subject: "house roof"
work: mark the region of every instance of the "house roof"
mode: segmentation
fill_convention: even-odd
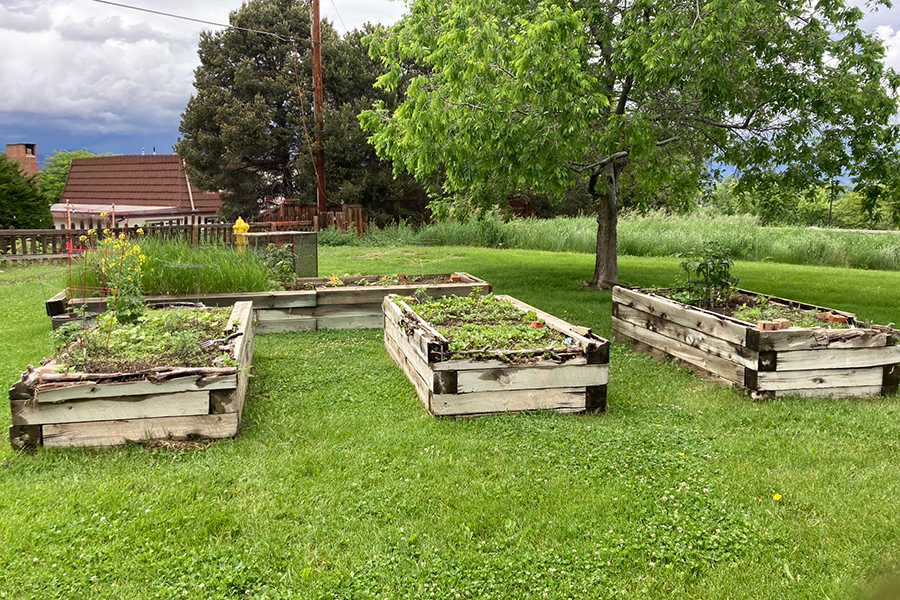
[[[221,199],[218,193],[204,192],[188,184],[181,158],[176,155],[125,155],[73,159],[60,201],[83,205],[110,205],[136,207],[173,207],[178,214],[189,214],[194,211],[206,214],[215,213],[221,205]]]

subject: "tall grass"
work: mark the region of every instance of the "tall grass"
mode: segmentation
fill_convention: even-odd
[[[141,270],[141,292],[145,295],[187,295],[205,293],[220,293],[238,291],[264,291],[276,288],[265,261],[257,252],[251,250],[239,255],[232,246],[217,245],[192,247],[185,241],[156,238],[144,238],[137,241],[145,258]],[[99,272],[91,268],[89,259],[87,268],[81,264],[73,268],[71,286],[77,289],[96,290],[101,284]]]
[[[733,259],[740,260],[885,270],[900,270],[900,233],[871,233],[795,227],[761,227],[756,217],[748,215],[712,216],[702,211],[689,215],[672,215],[662,211],[642,215],[634,213],[621,215],[618,228],[619,255],[676,257],[690,253],[709,241],[716,241],[730,250]],[[494,216],[483,219],[473,219],[466,222],[443,222],[416,229],[406,224],[393,225],[382,230],[372,230],[360,238],[352,233],[334,231],[320,232],[319,243],[324,246],[370,246],[393,247],[404,245],[469,246],[588,253],[595,252],[597,227],[594,217],[542,219],[516,219],[506,222]]]
[[[203,292],[208,293],[230,292],[235,290],[248,291],[263,291],[273,289],[274,285],[265,261],[256,251],[248,251],[240,254],[231,246],[220,245],[191,247],[187,242],[156,239],[142,240],[141,247],[147,257],[142,275],[143,291],[147,295],[176,294],[180,295]]]

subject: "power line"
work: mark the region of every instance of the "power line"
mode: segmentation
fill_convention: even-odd
[[[344,22],[336,5],[335,4],[334,0],[331,0],[331,3],[339,20],[344,28],[345,33],[349,33],[349,30]]]
[[[143,12],[209,25],[272,36],[283,41],[292,42],[296,40],[275,33],[259,30],[214,22],[150,9],[114,2],[107,0],[91,0],[94,2],[128,9]]]

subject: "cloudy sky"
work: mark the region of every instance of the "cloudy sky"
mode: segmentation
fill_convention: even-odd
[[[112,6],[91,0],[0,0],[0,145],[1,151],[6,143],[37,142],[39,159],[57,149],[78,149],[84,147],[98,153],[138,154],[142,152],[170,153],[178,135],[179,116],[192,92],[193,71],[199,62],[196,53],[200,31],[216,27]],[[342,34],[367,22],[393,23],[406,10],[402,0],[321,0],[322,12]],[[228,13],[240,7],[240,0],[117,0],[121,3],[218,23],[228,23]],[[900,9],[896,8],[867,16],[864,25],[889,43],[888,63],[900,71]],[[853,0],[864,7],[867,0]]]
[[[140,154],[142,149],[168,155],[178,137],[179,116],[192,92],[193,71],[199,63],[197,48],[200,32],[217,27],[122,8],[89,0],[0,0],[0,152],[7,143],[36,143],[40,160],[55,149],[83,149],[98,153]],[[403,1],[381,0],[320,0],[322,16],[330,20],[341,34],[367,22],[391,24],[406,10]],[[120,3],[217,23],[228,23],[229,12],[240,8],[242,0],[115,0]]]

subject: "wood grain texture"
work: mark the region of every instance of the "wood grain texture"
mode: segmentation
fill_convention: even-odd
[[[609,367],[603,364],[594,365],[558,365],[551,367],[538,367],[530,365],[518,367],[514,366],[477,370],[465,370],[458,373],[457,385],[458,393],[522,390],[535,390],[553,388],[598,386],[607,384]]]
[[[474,415],[532,410],[552,410],[560,412],[582,412],[586,409],[585,388],[558,388],[552,389],[509,391],[504,393],[486,392],[459,394],[435,394],[432,399],[431,412],[438,416],[451,416]]]
[[[18,425],[121,420],[126,419],[140,419],[153,417],[203,415],[209,412],[210,395],[208,391],[166,393],[160,395],[132,396],[117,398],[103,398],[83,400],[73,400],[57,403],[37,403],[21,400],[11,401],[10,406],[13,424]]]
[[[130,441],[137,442],[155,439],[190,440],[205,439],[214,439],[232,437],[238,433],[239,416],[237,412],[217,415],[201,415],[186,417],[166,417],[120,421],[77,423],[49,424],[42,427],[43,446],[50,447],[90,446],[95,447],[120,445]]]
[[[614,315],[618,318],[635,326],[673,339],[702,351],[745,367],[754,369],[758,368],[759,353],[744,346],[729,341],[677,323],[671,320],[656,316],[625,305],[614,305]]]
[[[194,376],[175,378],[161,382],[157,382],[146,380],[122,383],[89,384],[77,384],[49,389],[40,389],[35,392],[36,401],[41,404],[62,402],[70,400],[82,399],[123,398],[131,396],[159,395],[167,393],[171,393],[233,389],[237,386],[237,374],[208,377]]]
[[[810,369],[859,368],[888,365],[900,362],[900,346],[882,346],[873,348],[827,349],[814,350],[782,351],[777,353],[777,362],[776,371],[805,371]]]
[[[706,335],[720,338],[739,345],[744,345],[746,336],[746,326],[739,321],[683,305],[659,296],[642,293],[617,286],[612,291],[613,302],[672,322],[695,330]]]
[[[661,351],[667,355],[704,370],[713,376],[742,386],[744,382],[744,367],[731,361],[708,353],[695,347],[637,326],[626,321],[612,317],[612,327],[615,334],[637,341]]]
[[[770,372],[758,372],[757,377],[758,390],[763,391],[813,390],[811,389],[825,390],[832,387],[881,387],[883,378],[883,367],[879,367],[852,369],[816,369],[800,371]]]

